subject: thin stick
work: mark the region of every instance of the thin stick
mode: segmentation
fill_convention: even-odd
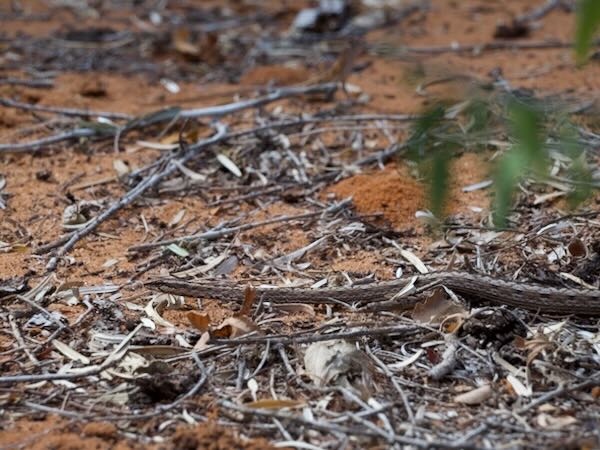
[[[518,23],[521,23],[540,20],[541,19],[562,4],[562,0],[547,0],[546,3],[534,9],[530,12],[517,17],[514,21]]]
[[[17,375],[0,377],[0,384],[11,384],[23,382],[53,381],[58,380],[72,380],[94,375],[98,374],[117,363],[127,352],[123,351],[125,347],[144,325],[140,324],[130,332],[104,361],[103,363],[97,366],[92,366],[75,373],[50,373],[38,375]]]
[[[362,328],[336,333],[313,335],[306,336],[302,335],[265,336],[243,337],[235,339],[212,339],[207,343],[223,346],[238,346],[248,344],[256,344],[269,342],[274,345],[283,345],[320,342],[332,340],[345,339],[352,339],[367,336],[407,336],[423,330],[419,327],[410,327],[403,325],[396,325],[377,328]]]
[[[54,241],[37,247],[33,250],[33,254],[37,254],[39,255],[44,254],[65,243],[76,233],[74,232],[70,232],[60,237]]]
[[[0,144],[0,152],[13,153],[28,152],[39,148],[45,146],[68,140],[84,137],[89,137],[98,134],[97,130],[89,128],[79,128],[69,131],[26,143],[18,143]]]
[[[372,351],[368,344],[364,347],[367,353],[380,368],[384,373],[388,377],[399,394],[406,412],[411,424],[416,425],[415,417],[407,397],[403,389],[395,379],[393,373],[389,369]]]
[[[205,240],[211,240],[230,235],[247,230],[277,223],[299,220],[316,217],[324,214],[328,214],[336,212],[342,209],[351,203],[351,199],[346,199],[341,202],[319,211],[291,216],[284,215],[262,221],[231,227],[211,230],[206,232],[192,235],[184,236],[177,238],[133,246],[128,249],[130,251],[143,251],[167,245],[204,239]]]
[[[196,109],[183,110],[179,113],[179,117],[184,118],[196,118],[209,116],[212,117],[218,117],[236,112],[245,109],[253,108],[285,98],[290,97],[318,93],[333,93],[337,88],[337,83],[324,83],[310,86],[292,87],[278,89],[264,96],[253,99],[241,101],[223,105]]]
[[[136,120],[122,128],[104,128],[100,131],[92,128],[79,128],[66,132],[58,134],[27,143],[18,143],[0,144],[0,151],[5,152],[25,152],[35,150],[40,147],[67,140],[75,139],[81,137],[89,137],[99,135],[103,133],[108,136],[118,133],[122,134],[124,131],[154,124],[169,118],[172,120],[179,113],[174,110],[165,115],[158,117],[158,116],[143,120],[142,119]],[[320,117],[306,118],[273,123],[248,130],[232,133],[231,138],[237,138],[270,129],[280,129],[314,123],[318,123],[330,121],[374,121],[378,120],[399,121],[414,121],[418,116],[405,114],[388,115],[382,114],[363,114],[359,115]],[[193,110],[183,111],[184,116],[188,116]],[[131,174],[133,175],[151,167],[146,167]],[[200,115],[204,114],[202,110],[196,110]],[[204,110],[210,109],[215,110],[215,106]],[[264,99],[261,104],[265,103]],[[229,104],[230,109],[232,104]]]
[[[561,386],[554,390],[544,394],[516,411],[516,414],[521,414],[554,398],[559,397],[568,393],[596,386],[600,386],[600,374],[581,382],[570,386],[566,385]]]
[[[600,376],[595,376],[580,383],[569,386],[563,385],[552,391],[546,393],[515,411],[514,414],[520,415],[528,411],[557,397],[560,397],[568,393],[600,385]],[[463,441],[466,441],[484,432],[489,428],[493,426],[498,426],[498,424],[494,422],[494,417],[486,419],[486,423],[484,423],[467,435]]]
[[[95,116],[99,116],[110,119],[121,120],[130,120],[134,117],[128,114],[103,111],[99,111],[79,109],[44,106],[20,102],[5,98],[0,98],[0,105],[29,111],[44,112],[59,114],[69,116],[86,117]]]
[[[340,433],[352,435],[361,435],[381,438],[382,437],[379,433],[369,430],[364,427],[348,427],[336,424],[323,420],[317,421],[305,418],[302,416],[289,414],[276,411],[268,411],[261,409],[255,409],[242,406],[226,400],[220,400],[218,403],[226,408],[253,416],[275,418],[279,420],[287,420],[307,426],[308,428],[328,433]],[[398,435],[394,435],[389,437],[396,442],[421,448],[432,449],[430,448],[451,449],[475,449],[478,448],[467,444],[455,444],[451,442],[435,442],[416,439]]]
[[[189,398],[197,394],[205,383],[213,368],[206,369],[195,351],[191,355],[198,367],[200,372],[200,376],[197,382],[184,394],[171,403],[157,406],[154,411],[147,413],[122,415],[108,416],[94,417],[94,420],[110,421],[123,420],[142,420],[157,416],[175,408]]]
[[[12,313],[9,313],[8,318],[11,329],[16,341],[23,350],[33,365],[35,366],[39,365],[39,361],[37,359],[30,351],[21,334],[14,316]]]
[[[444,46],[420,47],[411,47],[399,46],[390,52],[389,45],[379,48],[376,43],[371,49],[371,53],[380,54],[383,56],[404,56],[411,53],[416,54],[426,54],[437,55],[445,53],[479,53],[485,51],[514,50],[539,50],[550,49],[571,48],[574,44],[570,42],[555,41],[539,42],[509,42],[500,41],[487,43]],[[598,46],[600,42],[596,41],[593,45]]]
[[[75,245],[80,240],[96,229],[99,225],[117,212],[137,199],[148,189],[155,186],[163,179],[178,169],[177,161],[182,165],[196,155],[198,150],[206,148],[215,143],[220,141],[227,135],[225,126],[217,123],[217,134],[196,144],[193,150],[187,150],[181,158],[177,160],[171,159],[164,169],[146,178],[115,203],[101,213],[92,220],[84,227],[75,232],[71,237],[54,255],[50,260],[47,266],[48,270],[52,271],[56,269],[59,259],[68,253]]]
[[[222,205],[241,202],[249,200],[258,197],[281,192],[290,186],[288,185],[278,185],[280,186],[271,187],[253,192],[251,193],[228,198],[211,202],[207,204],[208,207],[212,207]],[[302,186],[301,184],[295,186]]]
[[[0,79],[0,85],[4,84],[11,85],[17,85],[30,87],[37,88],[50,88],[54,86],[53,81],[48,79],[26,79],[10,78],[6,78]]]
[[[190,159],[195,156],[197,151],[219,142],[254,134],[258,132],[270,129],[283,128],[316,121],[322,121],[323,117],[280,122],[231,133],[229,134],[224,131],[210,138],[189,146],[187,155],[176,161],[168,159],[169,163],[166,168],[143,181],[125,195],[120,200],[91,221],[83,228],[74,233],[50,261],[47,266],[47,270],[55,270],[59,258],[65,255],[82,238],[89,234],[102,222],[124,207],[130,204],[149,188],[158,184],[161,180],[175,171],[180,164],[184,164]],[[370,120],[383,117],[378,115],[361,115],[357,116],[343,116],[342,120]],[[402,147],[394,146],[381,154],[376,156],[375,160],[394,154]],[[64,238],[45,245],[43,250],[47,252],[59,246],[64,242]],[[415,116],[405,115],[385,116],[390,120],[413,120]],[[362,164],[372,161],[371,157],[357,163]],[[39,253],[43,252],[38,248]]]
[[[74,331],[68,326],[62,323],[45,308],[40,305],[34,301],[31,300],[24,296],[16,294],[16,298],[19,300],[24,302],[43,313],[49,320],[56,324],[59,329],[67,329],[71,334]]]
[[[84,110],[65,108],[48,107],[18,102],[0,97],[0,105],[27,110],[56,113],[57,114],[81,116],[101,116],[113,119],[125,119],[130,121],[122,127],[80,128],[28,143],[20,144],[0,144],[0,151],[22,152],[34,150],[41,146],[75,138],[99,135],[114,136],[115,140],[120,139],[125,132],[134,129],[149,126],[167,121],[173,121],[181,118],[185,119],[211,116],[212,117],[219,117],[246,109],[257,107],[279,100],[290,97],[319,93],[333,93],[337,88],[337,83],[325,83],[311,86],[286,88],[279,89],[265,96],[254,99],[236,102],[223,105],[197,109],[181,110],[177,108],[171,108],[154,112],[140,118],[135,118],[127,114]]]

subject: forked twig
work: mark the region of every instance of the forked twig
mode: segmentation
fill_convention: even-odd
[[[179,244],[185,242],[200,240],[211,240],[245,231],[263,226],[279,223],[307,219],[328,213],[332,213],[342,209],[351,203],[351,199],[346,199],[320,211],[289,216],[285,215],[272,218],[262,221],[245,224],[233,227],[228,227],[215,229],[202,233],[166,240],[137,245],[130,247],[128,251],[143,251],[171,244]]]
[[[54,253],[46,268],[51,271],[56,269],[59,259],[67,254],[75,245],[80,240],[96,229],[100,224],[120,210],[134,201],[150,188],[157,185],[161,180],[178,170],[178,164],[184,164],[197,154],[199,150],[206,148],[213,144],[222,140],[227,136],[226,129],[222,124],[217,124],[217,134],[196,144],[193,149],[182,149],[183,156],[179,159],[171,158],[164,169],[146,178],[115,203],[101,213],[76,232],[71,237],[59,250]]]
[[[119,361],[126,353],[126,347],[134,336],[135,336],[144,325],[140,324],[129,333],[109,355],[102,364],[96,366],[92,366],[74,373],[49,373],[37,375],[16,375],[0,377],[0,384],[11,384],[23,382],[54,381],[59,380],[72,380],[94,375],[96,375],[119,362]]]
[[[337,89],[337,83],[325,83],[315,85],[284,88],[278,89],[264,96],[217,106],[202,108],[182,110],[178,108],[170,108],[153,112],[142,117],[136,118],[126,114],[100,111],[90,111],[77,109],[49,107],[18,102],[0,97],[0,105],[27,110],[53,113],[71,116],[99,116],[111,119],[123,119],[129,121],[121,127],[113,126],[92,125],[87,127],[79,128],[32,142],[17,144],[10,143],[0,145],[0,151],[7,151],[23,152],[37,149],[41,146],[79,137],[104,136],[111,136],[120,138],[128,131],[161,123],[184,119],[207,117],[219,117],[237,112],[246,109],[259,107],[286,98],[320,93],[331,94]]]

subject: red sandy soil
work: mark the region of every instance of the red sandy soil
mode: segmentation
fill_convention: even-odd
[[[83,449],[102,450],[131,450],[144,449],[157,450],[165,448],[164,444],[148,442],[137,442],[124,438],[114,424],[105,422],[90,422],[83,425],[52,416],[42,420],[19,420],[9,431],[0,431],[0,440],[3,449],[18,445],[23,445],[30,450],[79,450]],[[179,426],[173,431],[170,441],[175,449],[186,450],[205,449],[212,450],[226,450],[233,449],[258,450],[274,448],[265,439],[243,440],[230,431],[220,426],[214,425],[209,422],[194,426]]]
[[[514,86],[534,89],[540,94],[568,94],[585,98],[600,89],[600,65],[595,62],[575,70],[571,50],[494,51],[477,55],[448,53],[418,61],[362,55],[357,63],[369,63],[368,68],[348,80],[371,97],[363,112],[394,113],[417,113],[430,104],[432,98],[457,98],[462,87],[455,83],[436,85],[428,89],[430,98],[415,94],[416,83],[450,73],[467,74],[483,80],[492,69],[500,68],[505,78]],[[112,142],[92,151],[86,143],[73,143],[51,153],[0,155],[0,170],[7,180],[6,191],[10,192],[9,207],[0,212],[0,241],[13,241],[23,228],[32,236],[29,246],[20,250],[0,254],[0,276],[4,279],[22,275],[33,269],[40,277],[46,260],[31,253],[32,246],[49,242],[61,235],[61,214],[68,202],[65,197],[71,186],[116,176],[112,163],[118,158],[137,168],[152,161],[159,155],[155,150],[136,150],[134,145],[126,145],[121,153],[113,153]],[[162,86],[143,77],[104,73],[66,73],[56,77],[55,88],[46,90],[0,85],[0,97],[16,97],[42,105],[115,111],[133,114],[147,113],[156,109],[156,103],[177,104],[179,99],[196,98],[185,107],[213,105],[217,96],[238,85],[181,83],[182,93],[175,95],[167,94]],[[82,241],[72,253],[74,263],[59,267],[59,279],[91,285],[107,282],[122,282],[134,274],[136,262],[125,258],[127,247],[141,242],[144,236],[141,214],[155,232],[159,224],[167,224],[182,209],[186,209],[186,219],[214,225],[228,216],[227,209],[208,208],[200,197],[162,199],[152,207],[138,205],[126,209],[100,227],[103,236]],[[521,0],[499,2],[440,0],[432,2],[432,10],[426,15],[412,17],[393,33],[374,31],[367,36],[369,42],[384,40],[393,45],[428,46],[490,42],[498,21],[507,21],[528,9],[533,2]],[[422,183],[406,163],[392,162],[382,170],[371,168],[324,188],[322,198],[332,194],[337,198],[352,196],[357,213],[364,215],[382,213],[385,221],[398,231],[413,230],[413,242],[430,242],[414,213],[427,208],[427,198]],[[107,423],[82,424],[52,417],[37,420],[37,412],[15,421],[3,421],[0,433],[0,446],[21,445],[31,449],[103,449],[166,448],[162,445],[134,442],[124,436],[126,430]],[[484,190],[463,194],[462,187],[487,179],[490,154],[465,153],[453,162],[454,177],[451,184],[448,214],[475,217],[489,213],[488,193]],[[269,448],[269,443],[260,439],[245,441],[233,432],[209,423],[192,426],[181,426],[166,439],[171,448],[187,449]],[[131,24],[118,20],[76,17],[66,9],[48,21],[3,21],[1,31],[17,39],[20,32],[42,37],[77,24],[109,25],[115,29],[126,29]],[[313,241],[301,226],[285,224],[267,227],[238,235],[240,241],[253,241],[274,257]],[[282,85],[299,83],[319,72],[316,68],[269,65],[249,68],[241,77],[240,86],[262,85],[273,81]],[[550,37],[569,41],[573,34],[573,15],[555,10],[546,17],[528,39],[538,41]],[[384,263],[367,252],[336,260],[329,270],[392,276]],[[3,108],[0,112],[0,143],[18,140],[18,130],[34,125],[30,114],[14,109]],[[79,199],[115,198],[125,191],[114,182],[71,192]],[[257,220],[281,214],[297,214],[305,210],[280,201],[269,206]],[[184,312],[167,312],[164,317],[182,327],[188,326]],[[59,309],[71,320],[82,312],[79,308],[60,305]],[[211,315],[217,323],[228,314],[207,302]],[[23,2],[33,12],[47,12],[42,2]],[[0,334],[0,352],[12,344]],[[103,264],[114,257],[119,260],[117,265],[104,269]],[[290,16],[306,2],[296,2]],[[297,101],[281,102],[292,110]],[[484,212],[476,213],[470,207],[482,208]],[[50,173],[43,181],[42,173]]]

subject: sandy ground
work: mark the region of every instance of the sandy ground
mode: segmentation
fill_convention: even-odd
[[[0,96],[38,105],[98,110],[141,115],[166,105],[183,104],[187,109],[232,101],[234,91],[263,84],[295,85],[325,70],[334,60],[317,61],[297,59],[284,63],[255,61],[246,67],[226,52],[190,58],[166,44],[163,48],[149,48],[135,60],[91,61],[87,71],[81,55],[71,60],[59,38],[69,31],[109,28],[114,31],[164,31],[131,8],[76,9],[39,1],[21,1],[22,10],[15,12],[4,2],[0,9],[0,77],[29,78],[33,66],[58,72],[50,89],[0,84]],[[0,241],[11,244],[11,250],[0,253],[0,279],[7,280],[28,275],[32,287],[44,277],[47,257],[34,254],[35,248],[61,236],[63,209],[77,200],[112,201],[127,191],[118,181],[115,165],[123,162],[133,169],[153,162],[161,152],[139,146],[136,139],[161,140],[154,136],[134,135],[125,138],[116,154],[111,141],[91,142],[83,139],[40,149],[34,153],[0,153],[0,173],[6,181],[6,209],[0,210]],[[499,72],[512,87],[531,89],[539,96],[564,95],[585,100],[600,91],[600,66],[594,61],[582,68],[575,68],[570,49],[532,49],[453,53],[393,58],[362,53],[347,81],[370,98],[353,112],[399,114],[419,113],[435,99],[457,100],[467,89],[461,80],[432,84],[424,95],[416,92],[417,84],[454,74],[487,81],[492,71]],[[238,207],[208,205],[225,197],[217,191],[183,196],[154,196],[125,209],[102,225],[96,234],[81,241],[57,270],[58,279],[87,286],[125,282],[135,276],[145,257],[128,254],[128,247],[176,230],[173,220],[183,210],[190,229],[214,226],[239,215]],[[0,429],[0,448],[64,449],[87,448],[268,448],[267,440],[213,424],[167,426],[163,444],[137,441],[127,433],[132,427],[103,423],[86,423],[33,411],[10,414],[5,406],[20,399],[19,388],[0,390],[3,420]],[[317,194],[324,201],[352,196],[355,212],[400,234],[404,243],[424,254],[435,240],[415,214],[427,208],[427,192],[411,164],[398,160],[326,183]],[[426,13],[416,13],[392,28],[368,32],[365,41],[393,46],[441,46],[492,43],[496,26],[528,11],[534,2],[518,0],[500,2],[437,0]],[[464,193],[461,188],[489,178],[491,151],[465,152],[454,159],[447,212],[451,217],[476,223],[489,215],[489,192],[482,190]],[[309,227],[294,223],[266,227],[238,235],[236,244],[248,244],[276,257],[314,241]],[[48,135],[59,116],[4,107],[0,109],[0,143],[22,142]],[[394,266],[368,251],[327,255],[332,264],[319,263],[319,253],[314,256],[317,269],[393,278]],[[557,9],[535,23],[531,32],[518,42],[538,42],[554,39],[569,41],[573,35],[573,14]],[[263,2],[261,12],[279,11],[276,25],[270,25],[269,32],[285,30],[304,2]],[[276,196],[251,220],[304,212],[306,205]],[[333,104],[292,99],[266,106],[268,112],[283,108],[288,113],[326,109]],[[31,38],[59,49],[45,61],[37,61],[26,45]],[[345,136],[323,134],[325,146],[341,148],[352,160],[357,156]],[[247,2],[211,2],[239,14],[254,10]],[[73,322],[83,311],[83,306],[51,305]],[[165,318],[184,330],[190,327],[185,313],[166,312]],[[366,131],[364,137],[375,149],[387,145],[380,133]],[[236,67],[228,79],[221,72],[210,80],[221,59]],[[155,417],[136,430],[139,435],[146,430],[156,437],[160,420]],[[169,93],[160,82],[160,78],[175,78],[181,90],[178,94]],[[0,354],[15,348],[10,334],[0,332]],[[241,278],[252,272],[251,267],[239,266],[232,275]],[[228,313],[215,304],[211,313],[217,321]],[[212,11],[207,2],[186,2],[204,11]],[[175,129],[160,142],[175,142],[178,136]],[[242,113],[231,122],[243,125],[249,116]],[[142,280],[160,273],[159,266],[143,274]],[[157,65],[146,71],[137,68],[141,61]],[[288,319],[291,327],[307,318]],[[261,35],[261,25],[255,24],[251,32]],[[0,363],[5,364],[10,355],[0,356]],[[202,123],[196,129],[205,134]]]

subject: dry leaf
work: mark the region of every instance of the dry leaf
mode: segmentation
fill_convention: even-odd
[[[418,276],[413,276],[401,290],[395,294],[394,295],[391,299],[392,300],[396,300],[405,296],[410,295],[414,293],[416,289],[415,286],[416,281],[418,280]]]
[[[64,209],[62,218],[63,220],[63,228],[70,229],[80,228],[81,225],[92,219],[102,207],[102,203],[95,201],[89,201],[83,200],[75,204],[69,205]]]
[[[192,326],[199,330],[203,332],[203,333],[209,330],[210,318],[208,314],[202,314],[196,311],[191,311],[187,313],[187,317]]]
[[[597,289],[596,287],[586,282],[580,278],[572,274],[564,272],[559,272],[559,276],[574,282],[582,286],[587,289],[591,289],[593,290]]]
[[[168,294],[160,294],[149,301],[144,310],[149,318],[151,319],[157,324],[161,326],[174,328],[174,325],[161,317],[157,310],[161,310],[170,303],[172,302],[171,298],[174,298]]]
[[[506,379],[502,379],[500,382],[502,385],[506,390],[508,394],[512,396],[516,396],[517,395],[513,387]]]
[[[51,342],[57,350],[61,353],[66,356],[70,359],[74,361],[78,361],[85,365],[90,365],[90,359],[73,349],[71,347],[56,339]]]
[[[469,405],[475,405],[483,403],[491,397],[493,392],[491,386],[488,384],[486,384],[468,392],[458,395],[454,399],[455,402],[461,403]]]
[[[455,314],[455,315],[449,317],[443,321],[441,328],[446,333],[454,333],[458,331],[461,327],[464,322],[464,316],[459,315]]]
[[[304,362],[306,373],[317,386],[322,386],[334,382],[344,375],[352,373],[361,375],[365,385],[370,381],[370,372],[372,368],[367,356],[353,345],[346,341],[334,340],[314,343],[309,346],[305,353]]]
[[[220,264],[216,268],[214,272],[214,276],[227,275],[234,271],[237,267],[239,262],[237,256],[233,255],[228,257]]]
[[[546,194],[540,195],[536,195],[533,202],[533,205],[538,205],[555,199],[566,195],[566,192],[562,191],[557,191],[559,192],[553,192]]]
[[[402,361],[388,365],[389,370],[396,370],[405,368],[417,361],[420,356],[424,353],[424,349],[418,349],[413,355],[407,358]]]
[[[539,412],[543,412],[548,413],[557,411],[559,408],[553,405],[547,404],[549,403],[544,403],[537,407],[537,409]]]
[[[142,140],[138,140],[135,145],[139,147],[130,148],[126,147],[128,152],[132,152],[141,148],[148,148],[158,150],[174,150],[180,146],[177,144],[164,144]]]
[[[199,50],[198,46],[190,42],[190,35],[189,30],[183,27],[178,27],[173,33],[172,38],[172,42],[175,49],[176,50],[183,55],[195,57],[199,55]]]
[[[517,395],[523,397],[530,397],[533,392],[531,386],[526,386],[517,378],[514,375],[510,374],[506,377],[507,384],[510,385],[512,391]]]
[[[109,259],[102,264],[102,267],[107,269],[119,263],[119,259],[117,258],[112,258],[114,259]]]
[[[79,211],[78,205],[68,205],[63,212],[63,227],[84,224],[88,219],[82,214]]]
[[[527,340],[521,336],[515,336],[513,343],[517,349],[524,349],[526,345]]]
[[[527,340],[519,337],[515,338],[515,346],[520,349],[528,350],[527,365],[531,364],[532,361],[543,351],[552,347],[553,346],[552,342],[548,340],[546,336],[537,334],[534,338]]]
[[[429,272],[427,268],[423,262],[413,253],[409,251],[404,249],[399,249],[400,253],[402,257],[412,264],[420,273],[425,274]]]
[[[238,178],[242,176],[242,172],[241,171],[235,163],[229,158],[225,155],[220,153],[216,155],[216,157],[220,164],[228,170]]]
[[[118,365],[120,372],[116,372],[111,370],[111,374],[123,378],[136,379],[136,372],[142,373],[146,369],[150,366],[150,362],[138,353],[130,352],[125,355]]]
[[[221,48],[219,44],[219,33],[215,32],[208,32],[203,34],[200,44],[202,51],[202,57],[205,62],[212,65],[221,63],[224,61],[224,57]]]
[[[291,408],[304,406],[306,404],[304,402],[295,400],[273,399],[262,399],[245,404],[244,406],[257,409],[274,409]]]
[[[285,270],[289,264],[300,258],[302,258],[305,254],[321,245],[321,244],[327,240],[327,235],[311,243],[306,246],[296,250],[288,254],[274,259],[273,264],[282,269]]]
[[[167,225],[171,228],[175,226],[181,222],[186,213],[186,211],[185,209],[181,209],[170,221]]]
[[[248,388],[254,401],[258,400],[256,395],[259,389],[258,383],[257,382],[254,378],[250,378],[247,383]]]
[[[252,308],[257,296],[256,291],[250,284],[246,286],[244,293],[244,300],[241,308],[237,316],[244,316],[249,317],[251,316]]]
[[[160,84],[169,92],[173,94],[175,94],[179,93],[181,89],[177,83],[171,80],[165,78],[161,78],[163,79],[160,79]]]
[[[192,277],[201,273],[205,273],[211,270],[220,264],[227,257],[227,253],[223,253],[217,257],[212,257],[206,258],[207,264],[199,266],[193,267],[190,269],[184,271],[173,273],[172,275],[179,278],[188,278]]]
[[[204,350],[209,347],[208,343],[210,339],[210,333],[207,331],[202,334],[200,338],[195,345],[194,344],[193,350],[197,352]]]
[[[156,329],[156,326],[154,322],[148,318],[144,317],[140,318],[141,323],[147,328],[154,330]]]
[[[573,239],[568,245],[568,250],[571,255],[576,258],[585,257],[587,253],[586,245],[579,239]]]
[[[124,161],[119,159],[115,159],[114,161],[113,159],[113,169],[116,171],[118,176],[122,176],[127,175],[130,171],[131,170],[128,164]]]
[[[575,417],[566,415],[564,416],[554,417],[545,413],[537,415],[536,420],[539,426],[542,428],[550,430],[559,430],[570,425],[577,423],[577,419]]]
[[[14,244],[10,245],[6,243],[2,243],[5,244],[7,248],[9,248],[11,252],[15,253],[19,253],[21,254],[30,252],[30,247],[24,244]],[[4,247],[4,245],[1,246]]]
[[[140,354],[153,356],[156,357],[163,357],[163,358],[176,356],[189,351],[189,349],[176,346],[168,345],[133,345],[129,347],[130,351]]]
[[[258,329],[252,320],[244,317],[232,317],[224,320],[220,326],[211,333],[215,338],[235,338],[249,333]]]
[[[192,170],[188,168],[178,160],[173,160],[173,162],[178,168],[181,172],[193,181],[200,182],[206,181],[207,177]]]
[[[440,355],[438,351],[434,348],[430,347],[426,349],[426,353],[428,361],[433,365],[437,365],[440,361]]]
[[[189,252],[184,248],[174,243],[170,243],[166,248],[170,251],[176,255],[184,258],[188,256],[189,256]]]
[[[450,316],[456,316],[457,319],[463,318],[467,316],[467,311],[461,306],[450,300],[443,289],[437,287],[433,292],[426,300],[420,303],[416,304],[412,312],[412,318],[417,321],[423,323],[440,323]],[[462,319],[459,324],[450,327],[455,330],[462,324]]]
[[[173,132],[175,133],[168,134],[159,139],[158,143],[163,144],[175,144],[177,147],[179,144],[180,132]]]
[[[176,340],[178,344],[182,347],[186,348],[190,348],[192,347],[185,339],[181,334],[177,334],[175,337]]]

